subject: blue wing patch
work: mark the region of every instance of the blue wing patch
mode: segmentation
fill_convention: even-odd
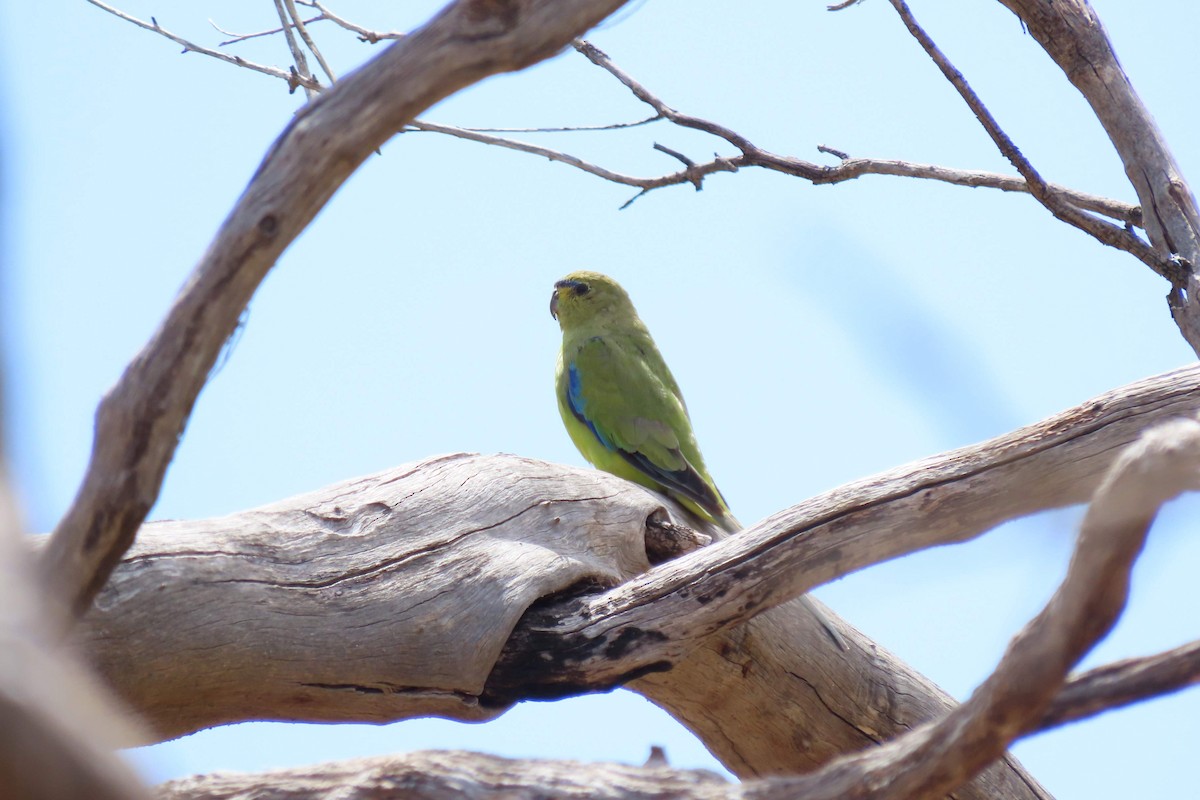
[[[582,395],[582,389],[580,375],[574,363],[569,363],[568,368],[567,402],[572,412],[579,421],[586,425],[606,449],[614,452],[619,450],[609,439],[600,432],[592,421],[587,416],[585,410],[586,402]]]
[[[567,385],[567,402],[574,416],[589,429],[601,444],[611,452],[618,454],[638,470],[658,483],[669,493],[676,493],[692,500],[715,517],[720,515],[723,501],[715,487],[710,487],[689,463],[684,470],[672,471],[664,470],[640,452],[632,452],[617,446],[601,432],[586,414],[586,401],[583,396],[580,374],[573,362],[567,365],[568,378]]]

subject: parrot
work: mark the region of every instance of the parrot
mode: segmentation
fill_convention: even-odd
[[[671,497],[699,518],[711,522],[732,535],[742,529],[709,472],[698,447],[682,392],[627,293],[614,279],[594,271],[574,271],[555,283],[550,302],[551,316],[558,321],[564,338],[557,362],[555,384],[558,407],[566,430],[578,450],[592,466]],[[842,635],[820,609],[803,596],[803,604],[813,613],[839,648],[847,649]]]

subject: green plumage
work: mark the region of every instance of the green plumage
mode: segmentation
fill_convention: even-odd
[[[574,272],[556,284],[551,307],[563,330],[563,344],[556,372],[556,392],[563,421],[576,447],[594,466],[668,495],[701,516],[730,531],[740,529],[704,464],[680,389],[625,291],[614,280],[596,272]]]
[[[699,450],[680,389],[624,289],[611,278],[596,272],[578,271],[556,282],[549,309],[564,333],[556,373],[556,392],[560,413],[571,439],[584,457],[596,467],[669,496],[699,516],[710,520],[732,534],[741,529],[710,475]],[[838,647],[847,649],[840,632],[808,597],[800,598]]]

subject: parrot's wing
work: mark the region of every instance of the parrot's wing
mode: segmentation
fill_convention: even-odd
[[[576,418],[585,425],[605,448],[619,455],[635,468],[668,491],[691,500],[716,519],[727,513],[724,502],[716,488],[688,460],[680,448],[685,440],[694,451],[695,445],[686,411],[670,377],[657,375],[636,346],[627,348],[597,336],[585,342],[566,363],[566,404]]]

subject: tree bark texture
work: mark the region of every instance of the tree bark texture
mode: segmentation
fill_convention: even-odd
[[[431,714],[465,720],[489,719],[521,697],[519,680],[528,680],[526,696],[543,696],[561,672],[559,661],[539,677],[528,666],[542,658],[509,653],[529,621],[528,609],[544,598],[581,605],[562,638],[593,660],[577,668],[607,676],[590,688],[605,689],[637,676],[631,685],[692,729],[740,777],[809,771],[837,755],[887,739],[945,713],[953,703],[934,686],[847,625],[850,652],[837,651],[815,622],[786,601],[839,571],[948,541],[961,541],[1015,516],[1086,499],[1117,454],[1151,424],[1200,410],[1200,368],[1188,368],[1134,384],[1004,437],[898,469],[807,501],[728,539],[649,571],[645,551],[646,523],[671,507],[667,501],[611,476],[508,456],[446,456],[349,482],[262,508],[209,521],[148,523],[81,625],[79,641],[103,675],[162,738],[244,719],[385,721]],[[836,541],[792,566],[809,577],[783,576],[787,591],[771,589],[777,568],[757,569],[736,550],[761,537],[761,559],[780,549]],[[1041,789],[1012,762],[991,769],[959,797],[1041,797]],[[664,585],[691,584],[697,592],[758,597],[741,610],[704,618],[706,604],[652,591],[662,576],[692,570]],[[614,589],[572,601],[559,596],[608,586]],[[612,627],[632,613],[639,624]],[[603,647],[577,647],[590,637]],[[757,614],[761,602],[779,607]]]

